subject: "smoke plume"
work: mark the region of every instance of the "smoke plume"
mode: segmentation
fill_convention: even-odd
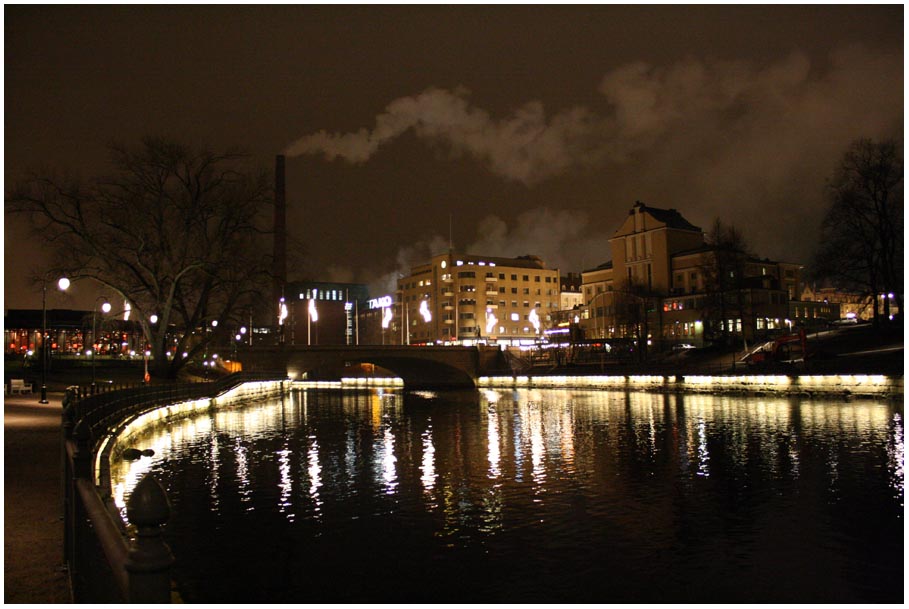
[[[286,149],[287,156],[324,154],[325,159],[364,163],[386,144],[410,130],[420,139],[446,144],[455,152],[472,155],[500,177],[530,185],[575,168],[622,162],[634,154],[648,151],[664,155],[683,144],[714,154],[761,148],[769,134],[786,134],[772,144],[787,144],[783,158],[787,161],[815,145],[819,135],[840,141],[863,135],[876,135],[902,117],[902,98],[894,99],[891,83],[902,80],[901,57],[870,52],[859,46],[833,52],[826,65],[813,66],[806,55],[797,51],[767,66],[747,62],[688,59],[663,67],[636,61],[610,70],[598,84],[603,103],[599,112],[578,105],[548,115],[540,101],[528,101],[500,120],[470,103],[468,89],[430,88],[418,94],[393,100],[376,118],[374,127],[351,133],[318,132],[299,139]],[[700,171],[696,162],[690,171]]]

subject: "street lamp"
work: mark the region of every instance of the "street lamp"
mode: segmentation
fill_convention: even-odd
[[[311,325],[318,321],[318,313],[316,308],[315,299],[310,299],[308,305],[307,328],[307,345],[310,346],[311,344]],[[317,341],[318,343],[318,336]]]
[[[96,387],[95,362],[95,356],[97,349],[96,345],[97,341],[96,324],[96,315],[97,305],[99,301],[104,300],[101,306],[101,311],[106,314],[110,312],[111,306],[103,296],[96,299],[95,304],[92,309],[92,338],[91,349],[89,353],[91,357],[91,371],[92,375],[91,388],[91,393],[94,394]]]
[[[48,404],[46,381],[49,353],[47,347],[47,332],[46,295],[47,275],[44,275],[42,282],[42,377],[41,395],[39,403],[44,404]],[[57,282],[58,289],[64,291],[69,288],[70,282],[66,277],[62,277]]]

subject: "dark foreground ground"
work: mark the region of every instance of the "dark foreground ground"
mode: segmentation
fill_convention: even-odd
[[[63,524],[61,518],[61,455],[60,418],[62,393],[48,394],[48,404],[38,404],[38,394],[4,397],[4,603],[70,603],[71,599],[65,573],[63,569]]]
[[[61,419],[63,390],[70,385],[91,383],[91,370],[83,369],[53,370],[48,376],[48,404],[39,404],[40,392],[4,396],[4,573],[3,602],[8,603],[72,603],[66,574],[63,568],[63,543],[61,459]],[[141,365],[131,368],[96,368],[96,378],[99,382],[136,383],[141,381]],[[30,378],[8,364],[4,370],[6,378]]]

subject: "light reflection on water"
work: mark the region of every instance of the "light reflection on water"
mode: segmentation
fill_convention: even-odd
[[[795,399],[554,390],[484,391],[474,394],[300,391],[280,400],[174,422],[167,428],[144,430],[122,445],[155,449],[155,457],[111,463],[116,503],[123,509],[129,491],[146,471],[154,471],[167,487],[176,511],[168,530],[187,600],[308,600],[389,601],[541,601],[766,601],[879,600],[901,553],[904,451],[902,406],[875,401],[827,402]],[[241,555],[269,586],[254,593],[237,589],[229,576],[214,583],[194,565],[216,560],[228,574],[239,568],[206,529],[230,532],[230,549],[247,542]],[[306,580],[279,578],[272,545],[295,557],[294,567],[312,574]],[[385,592],[342,580],[382,578]],[[868,559],[868,547],[880,549],[882,565]],[[401,562],[401,574],[376,565]],[[403,574],[408,568],[423,574],[418,583]],[[660,587],[647,584],[655,575],[663,578]],[[708,578],[692,589],[691,577]],[[776,581],[785,564],[786,584]],[[446,588],[450,597],[431,596]]]

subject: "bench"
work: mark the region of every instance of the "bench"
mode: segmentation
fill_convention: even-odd
[[[10,394],[20,393],[31,393],[31,385],[26,385],[24,379],[10,379],[9,388]]]

